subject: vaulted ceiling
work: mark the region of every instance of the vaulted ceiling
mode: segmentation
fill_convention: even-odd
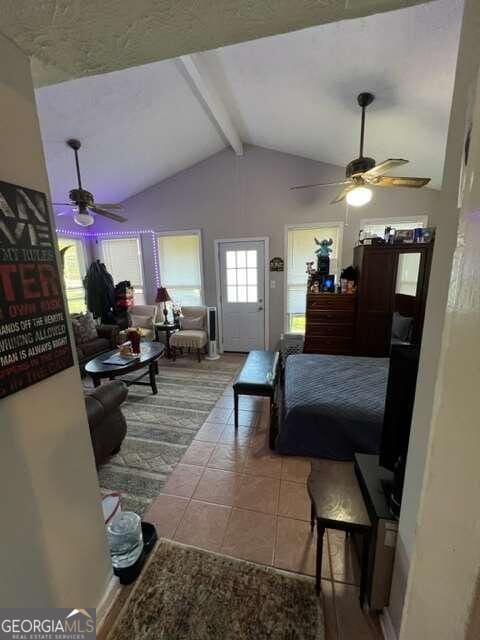
[[[78,137],[83,144],[80,157],[86,186],[94,193],[98,201],[122,200],[219,151],[234,139],[342,166],[358,154],[359,111],[354,98],[359,91],[368,90],[377,96],[367,115],[366,153],[380,161],[388,157],[406,157],[412,161],[401,174],[432,176],[432,187],[440,187],[453,86],[463,0],[437,0],[402,10],[328,24],[222,48],[190,57],[163,61],[69,81],[36,90],[41,126],[54,201],[63,200],[74,183],[73,157],[63,142],[70,137]],[[335,1],[309,4],[338,6]]]
[[[37,81],[41,85],[84,76],[109,72],[181,55],[295,30],[311,26],[419,4],[430,0],[256,0],[104,0],[0,0],[0,29],[33,58]]]

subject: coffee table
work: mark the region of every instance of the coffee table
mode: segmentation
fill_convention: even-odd
[[[155,342],[142,342],[140,357],[124,365],[113,365],[104,363],[109,357],[118,354],[118,350],[114,350],[109,352],[104,353],[89,361],[85,366],[85,371],[89,374],[93,381],[95,387],[99,386],[103,377],[111,380],[135,371],[145,369],[144,373],[133,379],[123,379],[127,386],[134,385],[151,386],[153,394],[157,394],[156,378],[155,377],[158,372],[158,359],[163,356],[165,348],[163,344]],[[148,375],[149,377],[149,382],[141,380]]]

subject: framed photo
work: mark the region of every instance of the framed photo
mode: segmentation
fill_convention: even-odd
[[[410,244],[414,243],[415,233],[414,229],[401,229],[396,231],[395,238],[395,243],[406,244]]]

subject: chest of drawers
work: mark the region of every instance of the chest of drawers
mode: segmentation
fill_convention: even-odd
[[[310,293],[307,296],[306,323],[304,353],[316,353],[350,355],[354,354],[354,340],[356,316],[356,294]]]

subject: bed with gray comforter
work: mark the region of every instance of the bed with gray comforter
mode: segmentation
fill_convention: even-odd
[[[308,354],[290,355],[286,362],[283,396],[279,410],[279,429],[275,448],[279,453],[327,458],[339,460],[352,460],[355,452],[374,454],[379,453],[389,364],[388,358],[378,358]]]

